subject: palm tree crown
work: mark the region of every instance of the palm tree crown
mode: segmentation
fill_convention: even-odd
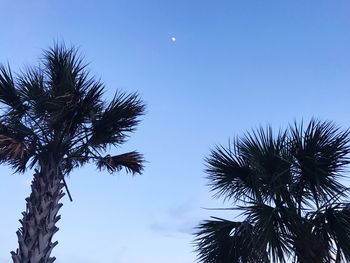
[[[17,172],[24,172],[27,167],[31,168],[51,156],[58,162],[63,174],[68,174],[75,168],[93,160],[99,169],[106,168],[110,173],[125,167],[128,172],[137,173],[142,172],[142,156],[136,152],[132,152],[118,156],[102,155],[109,145],[117,146],[125,142],[130,132],[134,131],[140,117],[144,112],[145,106],[136,94],[128,94],[117,92],[110,102],[103,101],[104,86],[101,82],[89,76],[86,65],[78,54],[76,49],[57,45],[53,48],[45,51],[42,63],[37,67],[30,68],[14,78],[9,67],[0,66],[0,102],[4,105],[3,114],[0,118],[0,161],[11,165]]]
[[[67,187],[64,177],[70,173],[75,168],[80,167],[89,162],[96,164],[98,169],[105,169],[112,173],[124,168],[133,174],[140,174],[143,169],[143,156],[135,151],[125,153],[117,155],[110,155],[106,153],[110,146],[119,146],[127,140],[130,133],[134,131],[139,121],[140,116],[144,114],[145,106],[136,93],[129,94],[117,92],[112,100],[108,102],[103,99],[104,87],[103,83],[90,76],[85,64],[75,48],[67,48],[63,45],[57,45],[44,52],[44,56],[39,66],[29,68],[14,77],[9,66],[0,65],[0,102],[3,106],[0,121],[0,163],[10,164],[16,172],[23,172],[28,168],[35,168],[32,184],[32,191],[27,200],[26,211],[22,213],[23,217],[20,221],[21,227],[17,232],[19,247],[15,252],[11,252],[14,263],[50,263],[55,261],[55,257],[50,257],[51,251],[58,243],[52,241],[52,237],[59,230],[55,225],[60,218],[58,211],[62,205],[58,202],[64,195],[62,188]]]
[[[197,247],[199,261],[206,263],[263,262],[296,262],[305,263],[350,261],[350,204],[345,200],[348,196],[348,188],[339,180],[344,176],[344,172],[349,163],[350,143],[349,130],[342,131],[332,123],[311,120],[307,127],[295,124],[274,136],[271,128],[261,128],[235,140],[229,147],[216,147],[206,161],[207,166],[206,170],[211,188],[216,197],[222,197],[237,204],[234,209],[240,210],[244,221],[233,221],[217,218],[203,222],[199,225],[195,240]]]

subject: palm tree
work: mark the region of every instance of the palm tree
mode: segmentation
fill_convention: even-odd
[[[22,213],[21,226],[17,233],[19,246],[15,252],[11,251],[13,262],[18,263],[50,263],[55,261],[55,257],[50,257],[53,248],[57,245],[57,241],[53,243],[53,236],[58,230],[56,224],[60,217],[58,213],[62,205],[59,200],[64,196],[64,188],[68,189],[64,178],[75,169],[87,163],[95,163],[99,169],[105,169],[112,173],[124,168],[133,174],[140,174],[143,169],[143,156],[135,151],[113,156],[106,154],[110,146],[119,146],[124,143],[135,129],[139,121],[139,117],[144,114],[145,106],[136,93],[129,94],[118,92],[110,102],[103,100],[104,87],[103,83],[90,76],[82,59],[75,48],[67,48],[63,45],[56,45],[46,51],[38,67],[29,68],[14,77],[9,66],[0,65],[0,102],[4,105],[0,123],[0,162],[10,165],[15,171],[20,173],[30,169],[34,169],[34,175],[31,186],[31,194],[26,200],[26,211]]]
[[[349,189],[342,183],[341,178],[345,177],[345,170],[349,164],[350,142],[349,130],[342,131],[330,122],[311,120],[307,126],[294,124],[287,129],[274,135],[271,128],[255,130],[236,140],[228,147],[217,146],[206,160],[206,171],[214,197],[223,197],[237,205],[231,209],[240,211],[241,222],[216,218],[200,223],[195,240],[199,261],[205,263],[296,262],[301,263],[350,262],[350,204],[347,200]]]

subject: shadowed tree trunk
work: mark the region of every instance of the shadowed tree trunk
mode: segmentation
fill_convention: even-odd
[[[11,251],[13,262],[16,263],[50,263],[55,261],[55,257],[50,257],[51,251],[58,243],[57,241],[52,242],[53,235],[58,231],[56,224],[61,217],[57,214],[62,205],[59,201],[64,195],[62,189],[65,185],[61,182],[62,176],[52,160],[49,166],[45,167],[42,167],[41,171],[36,171],[31,187],[32,191],[31,195],[26,199],[27,203],[26,211],[22,213],[24,218],[20,222],[22,226],[17,232],[19,247],[16,252]]]

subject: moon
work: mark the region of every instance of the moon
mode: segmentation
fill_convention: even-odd
[[[176,38],[175,37],[171,37],[171,41],[174,42],[176,42]]]

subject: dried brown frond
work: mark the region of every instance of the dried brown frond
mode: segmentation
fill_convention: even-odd
[[[26,149],[25,145],[21,142],[18,141],[13,138],[4,135],[0,135],[0,157],[3,159],[14,160],[18,159],[22,159],[25,155]]]
[[[98,168],[101,169],[105,168],[106,169],[110,172],[120,171],[123,168],[125,168],[127,172],[131,172],[133,174],[137,174],[135,173],[141,174],[141,173],[143,169],[143,156],[139,153],[135,151],[131,152],[129,152],[124,154],[113,156],[108,155],[99,159],[97,163]]]

